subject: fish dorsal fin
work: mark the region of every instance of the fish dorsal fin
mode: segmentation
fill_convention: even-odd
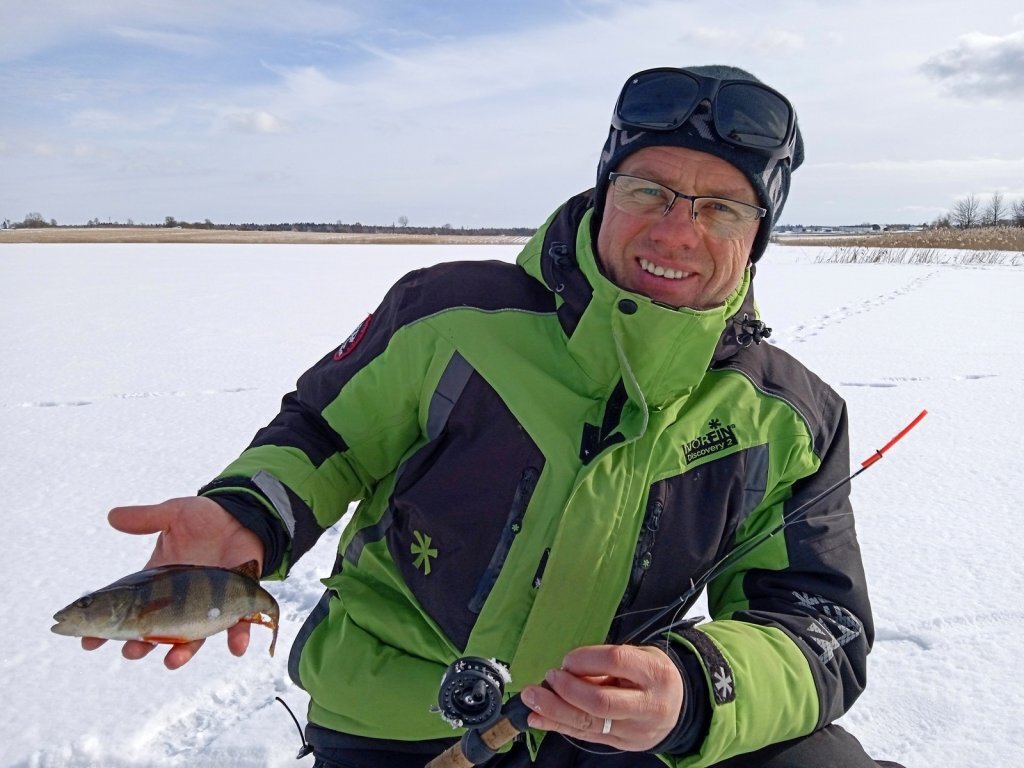
[[[255,581],[259,581],[261,574],[259,563],[254,559],[229,569],[235,572],[247,577]]]

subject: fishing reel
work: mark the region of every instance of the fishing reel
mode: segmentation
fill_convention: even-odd
[[[486,729],[501,718],[505,686],[511,679],[507,668],[496,661],[473,656],[459,658],[450,665],[443,676],[439,690],[437,707],[433,709],[455,728]]]

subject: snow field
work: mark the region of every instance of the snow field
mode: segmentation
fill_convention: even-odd
[[[270,631],[255,626],[250,651],[242,660],[228,654],[222,637],[212,637],[194,661],[172,674],[163,667],[159,650],[141,663],[125,662],[113,643],[92,653],[49,631],[52,613],[78,596],[143,566],[152,539],[127,537],[108,528],[104,516],[110,507],[191,494],[236,455],[269,418],[303,369],[344,340],[402,273],[443,259],[516,258],[516,246],[398,246],[2,245],[0,252],[0,477],[7,505],[0,677],[4,682],[4,717],[0,719],[0,768],[66,766],[292,766],[299,741],[293,723],[273,697],[282,696],[304,722],[305,697],[286,677],[287,650],[306,613],[320,596],[338,534],[327,536],[284,583],[269,585],[283,608],[277,658],[267,656]],[[806,362],[845,397],[850,407],[854,463],[864,460],[925,407],[931,415],[854,485],[853,495],[878,628],[868,690],[843,722],[877,757],[898,760],[910,768],[1015,765],[1024,740],[1020,733],[1024,609],[1019,516],[1024,471],[1019,456],[1024,365],[1014,331],[1021,325],[1024,268],[814,264],[815,248],[770,247],[754,280],[758,303],[776,343]]]

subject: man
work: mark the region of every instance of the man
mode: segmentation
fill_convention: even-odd
[[[430,711],[444,668],[463,654],[502,659],[530,711],[530,735],[490,765],[593,766],[875,766],[852,737],[831,724],[862,692],[872,630],[862,565],[845,489],[816,505],[799,521],[725,567],[709,584],[711,621],[697,626],[645,621],[730,552],[777,526],[784,515],[849,473],[845,405],[833,391],[786,353],[759,342],[770,332],[758,318],[750,282],[804,153],[795,113],[785,98],[738,68],[648,70],[629,78],[619,98],[593,190],[565,203],[526,246],[517,263],[447,263],[403,277],[353,335],[302,376],[280,413],[199,497],[112,511],[111,523],[127,533],[161,533],[151,563],[186,562],[232,565],[256,558],[267,578],[281,578],[356,498],[362,500],[343,537],[326,593],[301,630],[288,660],[291,677],[311,695],[307,735],[322,766],[420,766],[454,741],[452,728]],[[188,661],[202,642],[172,647],[165,661],[172,669]],[[228,633],[232,652],[244,653],[249,631],[240,625]],[[137,659],[152,650],[146,643],[126,643],[124,655]]]

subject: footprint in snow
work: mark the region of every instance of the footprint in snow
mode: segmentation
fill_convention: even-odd
[[[920,288],[926,282],[939,274],[937,270],[914,279],[898,289],[870,298],[858,303],[844,305],[798,325],[790,330],[784,331],[769,339],[770,343],[777,344],[781,342],[805,342],[830,326],[844,321],[850,318],[877,308]]]
[[[872,381],[843,381],[839,383],[840,386],[849,387],[893,388],[905,383],[910,383],[940,380],[957,381],[975,381],[993,378],[998,378],[998,374],[968,374],[966,375],[955,375],[948,377],[886,377],[880,380]]]
[[[76,407],[91,405],[99,399],[108,399],[131,400],[170,397],[179,397],[200,396],[241,393],[255,391],[256,387],[233,387],[231,388],[208,389],[193,393],[180,391],[166,392],[134,392],[118,393],[102,396],[93,400],[39,401],[30,401],[12,404],[3,407],[36,408]]]

